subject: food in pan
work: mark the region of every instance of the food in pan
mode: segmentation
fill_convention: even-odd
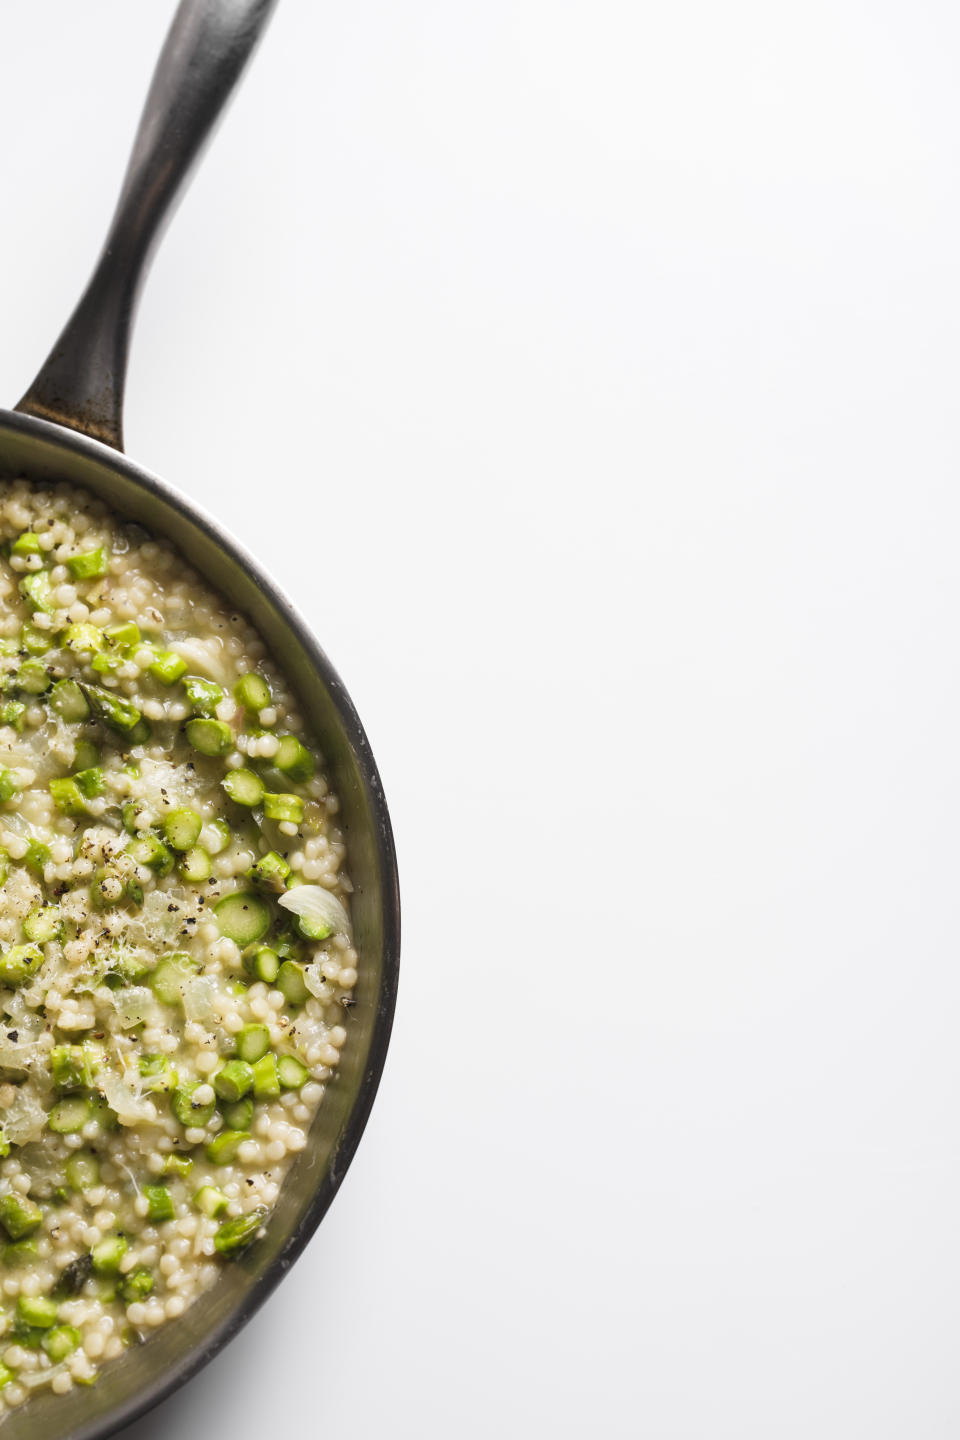
[[[100,1367],[178,1316],[267,1225],[284,1178],[340,1059],[357,972],[338,807],[295,697],[254,631],[169,548],[75,488],[0,483],[0,1280],[0,1417],[42,1386],[61,1393],[94,1380]]]

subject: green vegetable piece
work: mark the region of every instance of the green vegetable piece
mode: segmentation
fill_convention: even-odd
[[[193,1160],[190,1156],[169,1154],[163,1160],[163,1173],[174,1175],[185,1180],[189,1175],[193,1167]]]
[[[203,1103],[195,1100],[194,1094],[200,1087],[197,1082],[177,1087],[171,1094],[171,1109],[176,1119],[187,1128],[202,1128],[207,1125],[214,1115],[216,1108],[215,1098]]]
[[[164,685],[172,685],[186,673],[187,665],[180,655],[172,651],[159,651],[147,669]]]
[[[239,1253],[251,1243],[262,1229],[268,1212],[267,1207],[259,1206],[247,1214],[225,1221],[217,1231],[214,1242],[217,1252],[225,1257],[229,1257]]]
[[[92,741],[85,739],[78,739],[75,746],[73,767],[75,772],[84,772],[91,769],[96,769],[100,767],[100,750]]]
[[[11,1192],[0,1197],[0,1223],[7,1232],[11,1240],[18,1241],[32,1234],[40,1227],[43,1217],[40,1207],[31,1200],[16,1193]]]
[[[93,1116],[91,1101],[85,1096],[71,1096],[57,1102],[48,1114],[47,1125],[52,1132],[59,1134],[70,1134],[79,1131]]]
[[[60,938],[63,926],[61,912],[58,906],[49,905],[36,908],[27,915],[23,922],[24,933],[27,940],[41,945]]]
[[[281,1089],[279,1079],[276,1054],[269,1052],[253,1065],[254,1079],[254,1097],[259,1100],[277,1098],[280,1094]]]
[[[95,873],[90,886],[90,895],[91,905],[98,910],[108,909],[121,903],[124,898],[124,892],[123,883],[113,867],[100,867]],[[119,883],[120,888],[118,893],[117,887]]]
[[[57,682],[53,687],[50,694],[50,705],[67,723],[81,723],[87,719],[90,713],[90,707],[79,685],[74,680],[64,679]]]
[[[119,1129],[119,1118],[114,1110],[109,1105],[104,1097],[98,1095],[91,1098],[94,1120],[99,1127],[108,1131]]]
[[[83,1089],[89,1086],[92,1078],[89,1072],[85,1050],[81,1045],[66,1044],[55,1046],[50,1052],[51,1074],[55,1088],[62,1093]]]
[[[234,746],[233,733],[228,725],[218,720],[203,718],[196,718],[187,722],[185,729],[187,738],[192,747],[202,754],[212,757],[220,756],[229,752]]]
[[[91,1249],[92,1268],[99,1275],[110,1275],[118,1272],[121,1262],[129,1247],[126,1238],[121,1235],[114,1235],[105,1238]]]
[[[104,631],[104,636],[108,645],[116,649],[121,649],[128,653],[133,652],[140,648],[141,642],[141,633],[136,623],[131,620],[106,627]]]
[[[18,670],[15,680],[17,687],[26,693],[33,695],[43,694],[51,686],[51,679],[42,661],[35,658],[24,661]]]
[[[198,677],[188,676],[183,682],[185,692],[192,710],[195,715],[211,718],[215,716],[216,708],[224,698],[223,691],[219,685]]]
[[[244,1026],[236,1035],[236,1044],[237,1054],[240,1059],[252,1065],[268,1051],[270,1042],[270,1033],[267,1025],[256,1023]]]
[[[50,861],[50,852],[48,846],[32,838],[28,843],[28,848],[23,860],[25,867],[42,880],[44,868]]]
[[[2,1250],[2,1263],[5,1267],[14,1268],[34,1264],[39,1257],[39,1248],[35,1239],[28,1238],[5,1245]]]
[[[86,798],[94,798],[103,794],[106,788],[103,769],[97,765],[88,769],[77,771],[73,777],[82,795]]]
[[[71,1325],[59,1325],[49,1329],[42,1342],[42,1347],[53,1362],[58,1363],[64,1360],[77,1349],[81,1342],[81,1332]]]
[[[165,1185],[157,1184],[145,1184],[143,1188],[143,1194],[148,1204],[147,1219],[153,1223],[161,1223],[173,1219],[175,1214],[173,1203],[169,1191]]]
[[[19,794],[19,789],[12,771],[0,765],[0,802],[4,802],[8,801]]]
[[[97,578],[106,574],[108,570],[109,560],[109,554],[104,547],[99,547],[93,550],[81,553],[67,559],[66,563],[68,571],[73,579],[82,580]]]
[[[179,864],[180,873],[184,879],[193,884],[199,884],[209,879],[212,873],[212,864],[209,854],[200,846],[192,846],[181,858]]]
[[[207,1143],[205,1150],[206,1157],[211,1164],[222,1165],[231,1164],[237,1157],[240,1146],[245,1142],[252,1139],[252,1135],[248,1132],[241,1131],[223,1130]]]
[[[192,809],[184,807],[171,811],[165,818],[163,824],[164,833],[168,844],[175,850],[183,852],[194,846],[199,838],[203,823],[201,817]]]
[[[164,1092],[172,1090],[177,1084],[177,1072],[168,1057],[162,1054],[145,1054],[140,1057],[138,1064],[139,1075],[146,1082],[143,1088],[151,1092],[160,1091]]]
[[[26,706],[22,702],[9,700],[0,704],[0,725],[8,725],[18,732],[23,729]]]
[[[220,818],[210,823],[206,831],[206,847],[211,855],[217,855],[223,852],[231,842],[232,834],[229,824],[224,819]]]
[[[282,1088],[286,1089],[299,1090],[307,1081],[309,1077],[309,1072],[307,1068],[297,1057],[290,1055],[285,1055],[278,1058],[277,1067],[279,1081]]]
[[[40,1348],[45,1331],[41,1328],[29,1326],[19,1318],[15,1318],[10,1334],[13,1340],[22,1347],[35,1350]]]
[[[39,534],[27,531],[22,533],[11,545],[10,550],[11,555],[24,556],[42,553]]]
[[[224,1122],[228,1129],[236,1131],[244,1131],[249,1130],[252,1123],[254,1112],[254,1102],[249,1095],[238,1101],[225,1103],[222,1108]]]
[[[241,676],[234,686],[233,691],[235,699],[249,712],[256,713],[270,706],[272,697],[270,689],[266,681],[260,676],[251,672]]]
[[[304,975],[304,968],[296,962],[287,960],[280,967],[275,987],[281,992],[288,1003],[294,1005],[303,1005],[309,998],[309,991],[306,985]]]
[[[126,737],[128,741],[131,745],[144,745],[150,740],[152,733],[152,728],[149,722],[142,718],[131,728]]]
[[[243,954],[242,961],[245,970],[255,979],[271,985],[275,984],[281,963],[277,952],[269,947],[252,946]]]
[[[20,648],[35,656],[40,656],[49,652],[54,647],[50,632],[33,625],[28,622],[22,627],[20,637]]]
[[[15,987],[30,979],[39,969],[43,961],[43,953],[36,944],[12,945],[0,958],[0,986]]]
[[[28,1296],[20,1294],[17,1304],[17,1319],[26,1325],[40,1329],[48,1329],[55,1325],[58,1315],[58,1307],[55,1301],[45,1296]]]
[[[122,1279],[118,1285],[117,1292],[124,1303],[129,1304],[143,1300],[152,1293],[154,1286],[154,1278],[150,1271],[144,1267],[137,1267]]]
[[[269,928],[271,916],[269,907],[260,897],[251,892],[236,892],[220,900],[214,908],[214,914],[222,935],[231,939],[242,948],[254,943],[263,937]]]
[[[266,792],[263,799],[264,814],[267,819],[278,822],[286,822],[299,825],[304,819],[304,803],[300,797],[292,794],[277,794]]]
[[[229,1204],[229,1199],[223,1191],[213,1185],[204,1185],[196,1193],[194,1197],[194,1203],[200,1211],[210,1219],[217,1218],[225,1212]]]
[[[292,872],[289,864],[277,851],[270,851],[259,859],[247,872],[247,878],[267,889],[278,892],[285,889]]]
[[[128,801],[123,804],[121,811],[124,829],[131,835],[136,835],[140,828],[137,823],[137,818],[142,808],[138,802]]]
[[[100,1183],[100,1165],[97,1156],[89,1151],[76,1151],[71,1154],[66,1163],[65,1170],[67,1181],[74,1190],[81,1192],[94,1188]]]
[[[273,759],[274,766],[296,783],[304,783],[313,777],[315,770],[315,761],[309,750],[294,735],[286,735],[280,738],[279,748]]]
[[[92,655],[100,652],[105,644],[102,630],[97,627],[87,623],[73,623],[67,627],[62,636],[62,644],[76,654],[85,655]]]
[[[74,817],[85,815],[86,811],[84,797],[75,778],[54,778],[49,783],[49,791],[58,809],[64,814]]]
[[[227,1061],[214,1076],[212,1084],[217,1095],[222,1099],[231,1102],[239,1100],[249,1092],[253,1085],[253,1070],[247,1062],[239,1058]]]
[[[149,983],[158,999],[167,1004],[176,1004],[181,1002],[185,985],[200,969],[200,965],[184,952],[175,952],[160,961],[150,977]]]
[[[121,665],[125,663],[125,657],[124,653],[114,649],[107,649],[94,655],[89,662],[92,668],[97,674],[106,675],[112,674],[119,669]]]
[[[173,856],[165,844],[152,831],[139,832],[128,844],[126,850],[137,863],[145,866],[161,876],[168,874],[174,865]]]
[[[236,803],[248,807],[254,807],[262,801],[265,791],[264,783],[256,773],[244,767],[228,772],[221,782],[222,787],[230,799]]]
[[[56,607],[51,594],[52,589],[49,572],[45,570],[38,570],[23,577],[17,585],[31,612],[52,613]]]
[[[98,686],[82,685],[81,689],[87,700],[94,718],[111,728],[134,739],[133,733],[141,721],[141,712],[132,702]]]

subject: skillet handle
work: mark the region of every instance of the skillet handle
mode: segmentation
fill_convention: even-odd
[[[16,409],[61,424],[122,450],[122,412],[130,333],[139,293],[154,250],[190,174],[266,24],[277,0],[181,0],[155,70],[110,230],[93,275],[74,312],[36,378]]]

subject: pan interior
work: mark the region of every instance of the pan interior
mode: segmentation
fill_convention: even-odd
[[[355,892],[352,905],[356,945],[360,958],[356,1003],[347,1022],[349,1038],[335,1083],[330,1083],[313,1123],[310,1142],[287,1176],[266,1235],[178,1320],[160,1328],[145,1345],[106,1366],[94,1387],[74,1389],[68,1396],[38,1395],[0,1424],[0,1434],[21,1440],[99,1440],[129,1421],[200,1367],[243,1323],[290,1266],[332,1200],[362,1132],[384,1062],[394,1005],[399,943],[399,919],[395,861],[389,821],[373,757],[349,697],[323,653],[279,591],[219,528],[160,482],[109,448],[53,424],[0,410],[0,478],[22,476],[38,482],[63,481],[89,489],[122,516],[171,541],[205,579],[251,620],[296,692],[338,794]]]

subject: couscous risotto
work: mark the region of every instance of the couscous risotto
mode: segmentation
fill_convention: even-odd
[[[20,481],[0,483],[0,1195],[0,1416],[18,1407],[37,1386],[63,1393],[95,1380],[99,1368],[185,1309],[262,1230],[340,1056],[356,973],[338,809],[294,698],[255,633],[165,545],[116,520],[96,499],[66,486],[41,488]]]

